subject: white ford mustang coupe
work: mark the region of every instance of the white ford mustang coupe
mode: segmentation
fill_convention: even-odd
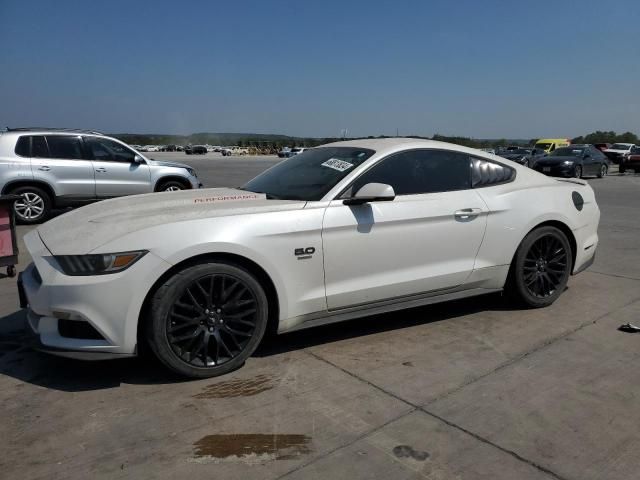
[[[433,141],[397,138],[340,142],[314,148],[279,163],[240,188],[194,190],[119,198],[90,205],[55,218],[24,237],[34,262],[19,277],[19,292],[39,349],[80,359],[134,356],[144,341],[167,367],[189,377],[207,377],[223,374],[240,366],[256,348],[268,327],[280,333],[379,313],[504,290],[526,308],[551,305],[565,289],[569,276],[585,269],[594,261],[600,212],[591,187],[581,180],[551,178],[502,158],[477,150]]]

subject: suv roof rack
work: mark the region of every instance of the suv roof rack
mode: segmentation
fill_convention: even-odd
[[[12,128],[6,127],[6,132],[15,132],[38,131],[52,131],[71,132],[86,133],[98,135],[104,135],[104,133],[93,130],[85,129],[60,128],[34,127],[28,127]]]

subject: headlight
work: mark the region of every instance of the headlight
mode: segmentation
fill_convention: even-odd
[[[134,264],[148,252],[144,250],[142,251],[137,251],[108,254],[68,255],[64,255],[54,256],[65,274],[71,276],[84,276],[108,274],[122,271],[128,268]]]
[[[565,165],[571,165],[575,162],[572,160],[566,160],[562,163]]]
[[[190,168],[186,168],[187,171],[191,176],[196,177],[197,177],[195,170],[194,170]]]

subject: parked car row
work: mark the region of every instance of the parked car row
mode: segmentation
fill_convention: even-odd
[[[589,144],[572,144],[566,139],[541,139],[536,142],[534,147],[513,146],[495,149],[495,154],[548,175],[579,178],[592,175],[601,178],[607,174],[611,162],[619,164],[621,173],[630,170],[636,171],[640,170],[640,148],[630,143],[616,143],[612,145],[607,143]],[[491,149],[482,149],[486,151]]]

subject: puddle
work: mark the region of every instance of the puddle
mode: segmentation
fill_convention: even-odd
[[[205,436],[194,444],[194,457],[207,457],[224,460],[241,460],[245,459],[272,460],[284,460],[293,459],[311,452],[309,444],[312,439],[306,435],[296,434],[219,434]]]
[[[243,379],[231,380],[218,383],[205,387],[202,392],[194,395],[193,397],[199,399],[231,398],[257,395],[258,394],[271,389],[275,386],[273,376],[269,375],[259,375],[249,379]]]

